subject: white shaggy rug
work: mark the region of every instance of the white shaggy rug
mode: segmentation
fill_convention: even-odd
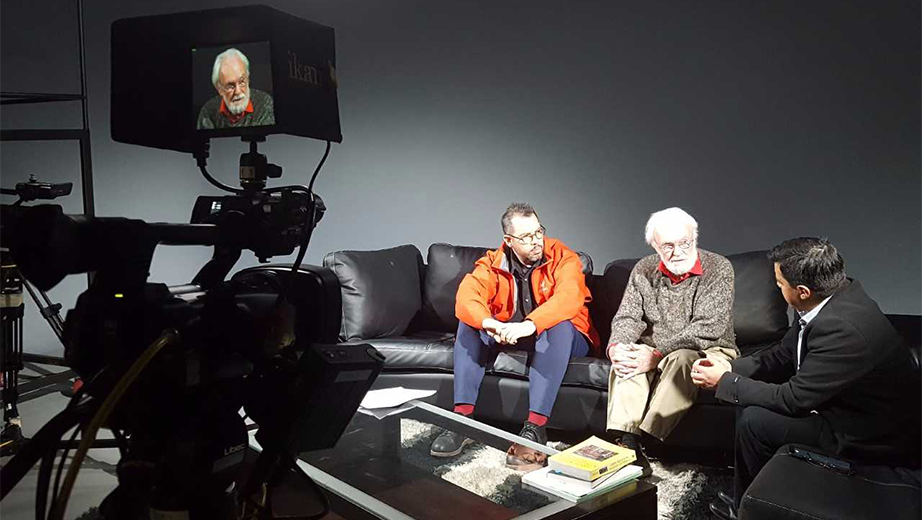
[[[405,462],[429,471],[459,486],[511,509],[524,512],[549,503],[547,498],[537,493],[514,493],[521,485],[521,473],[505,468],[505,452],[477,443],[469,446],[458,457],[447,459],[433,458],[429,453],[429,447],[432,441],[441,431],[436,427],[409,419],[401,419],[401,437]],[[716,499],[716,492],[720,490],[729,491],[733,477],[727,472],[699,465],[684,463],[667,465],[653,460],[653,474],[648,481],[658,487],[658,519],[663,520],[711,520],[708,502]],[[551,442],[550,446],[556,449],[564,449],[567,445]]]

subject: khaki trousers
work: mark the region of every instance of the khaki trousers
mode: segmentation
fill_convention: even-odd
[[[610,373],[607,419],[607,429],[636,434],[644,431],[662,441],[669,435],[687,411],[695,402],[699,388],[693,384],[690,375],[692,365],[695,361],[708,355],[733,361],[738,355],[734,349],[715,347],[702,351],[686,349],[679,349],[665,356],[654,370],[628,379],[619,378],[613,368]]]

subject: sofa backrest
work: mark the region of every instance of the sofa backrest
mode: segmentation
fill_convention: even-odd
[[[456,332],[459,320],[455,317],[455,299],[458,288],[464,276],[473,271],[474,263],[490,249],[482,247],[456,246],[444,243],[434,243],[428,248],[422,296],[421,322],[413,325],[426,329],[447,332]]]
[[[425,266],[416,246],[408,245],[377,251],[342,251],[328,254],[324,259],[324,266],[332,270],[341,283],[343,313],[341,339],[350,340],[393,336],[420,330],[455,333],[458,321],[455,315],[455,296],[462,278],[473,269],[474,264],[489,248],[436,243],[429,246]],[[737,336],[737,343],[746,354],[781,338],[788,326],[787,306],[775,285],[772,266],[763,250],[726,256],[735,270],[734,326]],[[639,259],[623,259],[610,262],[602,275],[587,274],[587,283],[594,299],[589,305],[590,316],[603,342],[610,336],[610,323],[619,306],[632,269]],[[591,260],[583,258],[584,265],[590,270]]]

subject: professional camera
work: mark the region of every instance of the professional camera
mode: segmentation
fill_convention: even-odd
[[[93,272],[92,282],[67,315],[64,328],[65,359],[85,382],[64,411],[47,423],[1,471],[2,497],[40,459],[35,516],[44,518],[49,488],[52,494],[49,518],[62,518],[79,467],[102,426],[112,431],[121,454],[118,469],[119,484],[99,508],[104,519],[160,518],[228,519],[281,517],[281,493],[299,452],[333,447],[384,364],[382,356],[369,345],[336,345],[341,308],[338,281],[300,269],[304,252],[326,208],[312,185],[330,150],[330,140],[340,141],[332,29],[260,6],[118,20],[113,24],[112,133],[115,140],[193,153],[204,178],[232,195],[198,197],[190,224],[151,223],[131,219],[65,215],[59,205],[17,208],[10,233],[3,233],[24,276],[42,290],[52,287],[68,274]],[[282,171],[257,152],[257,144],[274,132],[325,139],[327,148],[308,186],[266,187],[267,179],[280,177]],[[214,246],[214,256],[187,285],[171,287],[146,280],[158,244]],[[240,189],[224,185],[207,173],[208,137],[241,136],[250,148],[240,159]],[[65,478],[60,467],[52,487],[51,473],[62,436],[75,427],[82,439]],[[261,260],[299,251],[292,266],[254,266],[227,278],[244,249],[251,251]],[[176,97],[151,111],[132,96],[140,77]],[[248,60],[245,73],[233,78],[224,65],[242,63],[240,48],[260,50],[262,58]],[[251,461],[246,424],[240,409],[258,425],[259,457]],[[273,98],[244,96],[257,79],[250,69],[264,65],[264,88]],[[201,75],[213,94],[194,99]],[[272,119],[256,104],[274,100]],[[307,517],[310,511],[284,511],[285,518]],[[247,109],[232,114],[235,103]]]

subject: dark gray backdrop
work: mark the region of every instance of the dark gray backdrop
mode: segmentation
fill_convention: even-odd
[[[826,235],[841,249],[851,275],[861,280],[887,313],[921,313],[920,206],[920,9],[918,1],[631,2],[467,1],[275,0],[270,5],[335,28],[344,143],[335,146],[315,186],[330,207],[313,240],[305,261],[318,264],[326,252],[343,249],[376,249],[412,242],[424,252],[431,242],[496,246],[500,241],[499,215],[510,200],[532,201],[551,234],[592,255],[599,273],[610,260],[647,254],[642,228],[650,212],[672,205],[681,205],[700,220],[702,247],[726,254],[764,248],[795,235]],[[117,18],[248,3],[164,0],[160,2],[86,2],[87,57],[97,214],[186,222],[196,195],[215,193],[196,171],[191,156],[115,143],[109,137],[109,25]],[[68,92],[78,89],[72,1],[8,1],[2,3],[2,89]],[[33,173],[50,180],[76,180],[78,155],[74,144],[3,143],[1,163],[4,187]],[[306,183],[324,147],[319,141],[274,136],[260,149],[285,169],[284,181]],[[211,254],[206,248],[162,248],[154,258],[152,281],[187,282]],[[79,125],[76,107],[3,107],[3,128]],[[211,173],[235,183],[237,158],[246,148],[236,139],[213,142]],[[34,313],[27,316],[27,351],[58,351],[48,328]],[[50,293],[69,308],[86,277],[72,277]],[[80,211],[79,196],[65,202],[68,211]]]

